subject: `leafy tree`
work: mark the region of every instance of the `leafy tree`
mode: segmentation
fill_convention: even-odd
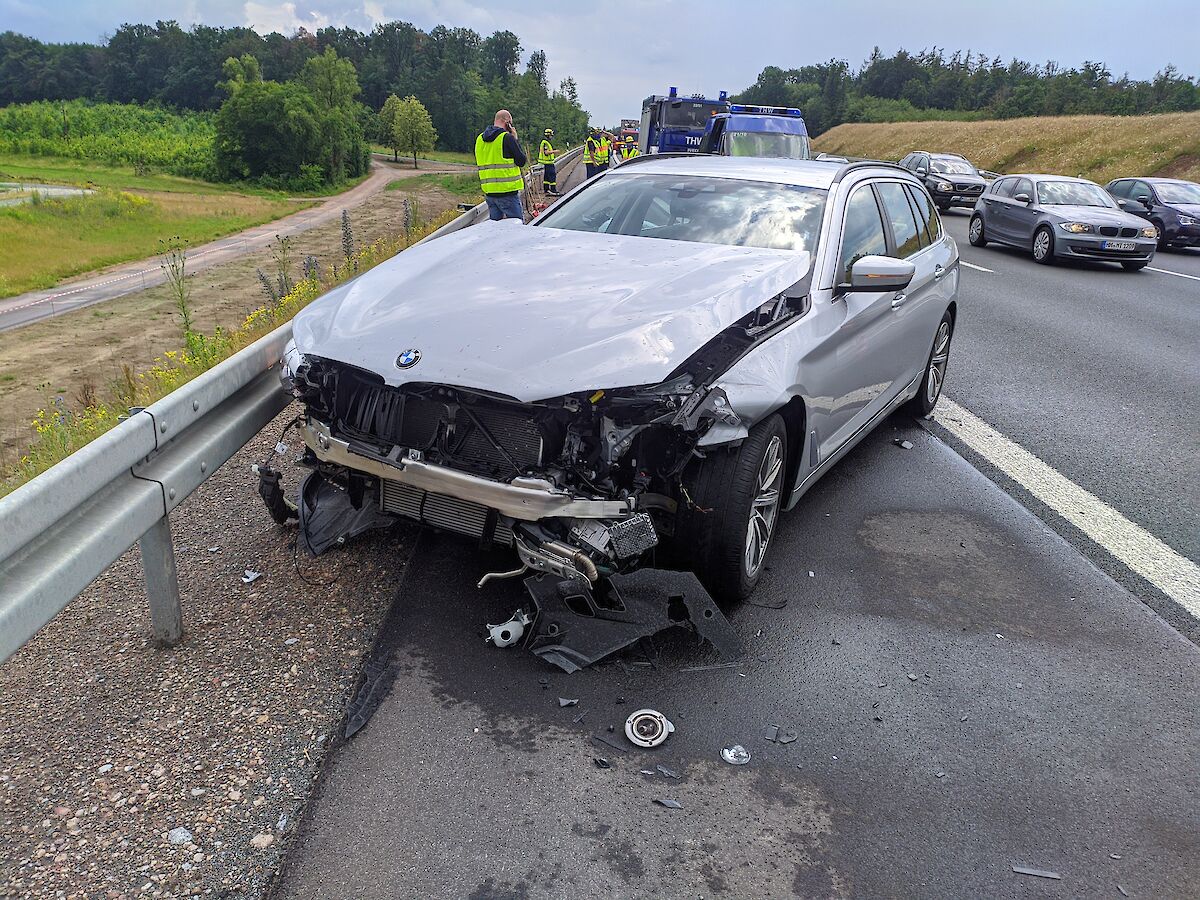
[[[432,150],[437,143],[437,132],[428,111],[415,96],[410,95],[400,102],[395,114],[392,127],[392,146],[412,155],[414,168],[417,168],[417,153]]]
[[[520,41],[514,33],[506,30],[496,32],[483,42],[482,51],[482,68],[480,74],[487,81],[504,83],[515,74],[521,53]]]
[[[377,132],[380,142],[392,149],[394,161],[398,161],[399,146],[395,139],[394,126],[398,112],[403,103],[397,95],[391,93],[385,102],[378,115],[378,127]]]
[[[311,58],[306,62],[297,80],[307,88],[323,109],[330,110],[345,106],[353,102],[360,92],[356,70],[353,63],[346,59],[340,58],[333,46],[328,46],[322,55]]]
[[[299,174],[304,166],[320,163],[324,155],[321,113],[311,93],[299,84],[268,81],[244,82],[230,95],[216,115],[214,151],[217,170],[220,177],[226,180],[271,176],[285,180]]]

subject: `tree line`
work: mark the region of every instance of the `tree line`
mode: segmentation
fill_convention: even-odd
[[[743,103],[801,107],[811,134],[818,134],[844,122],[913,120],[937,118],[985,119],[1078,114],[1138,115],[1200,109],[1200,84],[1169,64],[1149,80],[1132,80],[1127,74],[1116,77],[1105,63],[1089,61],[1076,70],[1051,62],[1039,65],[1015,59],[1009,62],[961,51],[948,55],[938,47],[913,54],[902,49],[892,56],[884,56],[877,47],[857,72],[841,59],[791,69],[769,66],[763,69],[755,83],[734,99]]]
[[[544,51],[533,50],[521,72],[523,50],[518,36],[501,30],[485,38],[471,29],[438,26],[426,32],[406,22],[389,22],[364,33],[351,28],[323,28],[314,33],[301,29],[289,37],[276,33],[261,36],[251,28],[198,25],[186,30],[172,20],[153,24],[124,24],[103,44],[52,44],[8,31],[0,34],[0,106],[42,100],[84,99],[122,103],[157,103],[183,110],[217,110],[233,99],[228,87],[238,82],[225,71],[226,61],[253,57],[258,68],[249,79],[250,84],[303,85],[308,62],[326,58],[329,51],[353,68],[359,90],[347,106],[366,138],[383,142],[378,112],[391,95],[416,97],[428,111],[442,148],[466,151],[497,108],[508,107],[526,140],[548,126],[570,141],[582,140],[587,124],[587,113],[580,107],[575,80],[566,77],[553,91],[548,84],[548,62]],[[293,89],[289,100],[275,88],[254,88],[238,102],[243,106],[270,93],[277,110],[297,100]],[[335,138],[349,127],[339,116],[324,116],[318,127]],[[328,96],[315,98],[318,113],[332,109]]]

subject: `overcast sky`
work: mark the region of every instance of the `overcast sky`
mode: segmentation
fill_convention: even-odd
[[[483,35],[508,28],[520,37],[525,53],[540,48],[548,53],[552,85],[568,74],[575,76],[582,101],[596,122],[613,123],[620,117],[638,117],[642,98],[675,85],[688,94],[743,90],[766,64],[788,68],[838,57],[857,68],[876,44],[886,53],[936,46],[1041,62],[1051,59],[1071,68],[1089,59],[1105,61],[1113,72],[1146,79],[1172,61],[1187,75],[1200,75],[1200,0],[1090,0],[1086,3],[1051,0],[922,0],[895,3],[876,0],[752,0],[733,3],[714,0],[619,0],[594,4],[516,0],[105,0],[0,0],[0,27],[52,42],[100,40],[122,23],[174,18],[182,24],[251,25],[262,33],[345,25],[367,31],[379,22],[404,19],[426,30],[436,25],[472,28]]]

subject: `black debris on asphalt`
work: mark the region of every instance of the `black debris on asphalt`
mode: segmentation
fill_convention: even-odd
[[[612,765],[610,761],[603,757],[593,757],[593,762],[596,767],[600,769],[611,769]]]

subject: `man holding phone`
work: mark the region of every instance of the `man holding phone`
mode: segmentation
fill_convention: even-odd
[[[477,138],[475,146],[475,157],[482,190],[489,209],[489,218],[494,221],[509,218],[523,219],[520,196],[524,186],[522,170],[527,163],[527,157],[520,145],[510,112],[502,109],[496,113],[493,125],[484,130]]]

